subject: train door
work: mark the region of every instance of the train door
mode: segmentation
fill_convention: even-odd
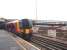
[[[12,23],[12,32],[15,32],[16,28],[15,27],[15,23]]]

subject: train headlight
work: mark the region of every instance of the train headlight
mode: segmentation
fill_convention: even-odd
[[[29,34],[29,29],[26,29],[25,32],[27,34]]]

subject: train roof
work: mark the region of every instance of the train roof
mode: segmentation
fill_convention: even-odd
[[[17,18],[17,20],[9,22],[6,24],[12,23],[21,22],[23,20],[27,20],[29,19],[25,19],[19,20]]]
[[[13,23],[20,22],[20,20],[17,20],[9,22],[6,24]]]

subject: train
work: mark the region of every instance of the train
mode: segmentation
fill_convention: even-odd
[[[17,35],[28,41],[31,40],[33,30],[32,29],[32,20],[28,19],[24,19],[20,20],[17,20],[9,22],[8,21],[5,25],[5,30],[7,30],[9,32],[15,33]]]

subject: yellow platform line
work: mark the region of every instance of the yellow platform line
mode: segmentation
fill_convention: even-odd
[[[26,48],[22,46],[22,45],[19,40],[15,40],[17,39],[11,36],[10,37],[22,48],[24,48],[21,50],[26,50]]]

